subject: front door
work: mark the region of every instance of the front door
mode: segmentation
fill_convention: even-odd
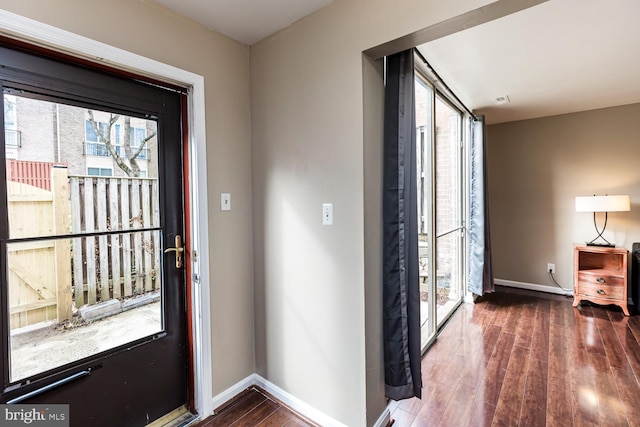
[[[0,76],[4,105],[0,169],[0,232],[1,363],[3,379],[1,403],[46,404],[69,404],[71,426],[143,426],[188,404],[188,363],[187,358],[185,276],[181,264],[184,229],[181,115],[181,94],[173,90],[0,46]]]

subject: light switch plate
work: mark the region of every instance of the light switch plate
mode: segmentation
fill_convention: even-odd
[[[221,193],[220,202],[220,210],[223,211],[230,211],[231,209],[231,198],[230,193]]]

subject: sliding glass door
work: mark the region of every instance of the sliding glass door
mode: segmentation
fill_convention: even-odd
[[[463,244],[463,223],[462,134],[462,114],[438,94],[435,98],[435,180],[434,184],[436,196],[435,211],[435,238],[436,273],[435,277],[437,313],[436,311],[437,326],[440,327],[445,322],[462,300]]]
[[[435,337],[436,333],[462,301],[463,289],[464,203],[462,132],[463,114],[444,98],[425,77],[416,72],[415,96],[416,108],[418,216],[422,344],[425,349]]]

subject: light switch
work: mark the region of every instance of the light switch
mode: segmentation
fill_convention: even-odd
[[[333,225],[333,204],[331,203],[325,203],[322,205],[323,225]]]
[[[231,209],[231,204],[230,193],[221,193],[220,204],[221,202],[220,209],[222,211],[230,211]]]

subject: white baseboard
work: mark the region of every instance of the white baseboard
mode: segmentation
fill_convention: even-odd
[[[494,284],[502,286],[523,289],[543,292],[557,294],[562,295],[573,294],[573,289],[562,289],[554,286],[550,286],[530,283],[513,281],[500,279],[494,279]]]
[[[332,418],[303,401],[289,393],[257,374],[252,374],[256,382],[255,384],[274,396],[275,397],[290,408],[319,425],[331,427],[347,427],[345,425]]]
[[[217,408],[249,387],[253,386],[257,386],[272,395],[297,413],[320,425],[330,427],[347,427],[347,426],[330,417],[303,401],[287,392],[259,375],[254,373],[224,391],[213,398],[213,407]],[[387,424],[375,424],[383,427]]]
[[[249,387],[256,384],[251,375],[225,390],[219,394],[212,398],[212,408],[214,408],[214,414],[216,413],[215,410]]]
[[[501,286],[523,289],[538,291],[562,295],[573,294],[573,289],[561,289],[557,287],[521,282],[499,279],[494,279],[494,284]],[[632,297],[627,297],[627,304],[635,306],[634,302]]]

